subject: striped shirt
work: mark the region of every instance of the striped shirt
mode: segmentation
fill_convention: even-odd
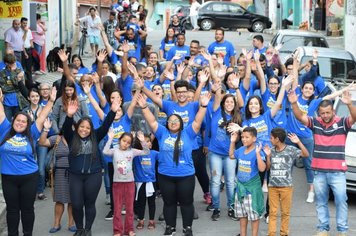
[[[348,117],[342,117],[342,118],[335,116],[333,120],[329,123],[325,124],[320,117],[315,118],[313,117],[309,117],[308,126],[313,132],[314,136],[314,147],[312,164],[311,166],[313,170],[326,171],[340,171],[345,172],[347,169],[345,158],[345,145],[347,134],[352,126]]]

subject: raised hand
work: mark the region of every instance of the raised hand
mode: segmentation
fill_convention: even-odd
[[[111,106],[111,112],[112,110],[115,114],[120,108],[120,102],[118,101],[114,101]]]
[[[135,79],[137,78],[135,78],[134,82],[135,84],[135,86],[136,84],[139,89],[143,89],[144,85],[144,81],[140,78]]]
[[[296,144],[300,142],[300,140],[297,135],[293,133],[289,133],[288,136],[288,137],[292,143]]]
[[[237,133],[241,131],[242,129],[242,128],[239,124],[235,123],[232,123],[232,122],[226,127],[228,128],[226,128],[229,133]]]
[[[240,74],[235,72],[236,73],[234,73],[229,76],[233,78],[232,79],[231,82],[234,88],[237,89],[239,87],[240,81]]]
[[[344,91],[342,94],[341,100],[344,104],[349,105],[353,104],[352,103],[352,99],[351,94],[349,91]]]
[[[259,62],[260,56],[260,54],[258,50],[254,53],[254,58],[256,62]]]
[[[77,112],[78,108],[78,101],[76,100],[72,101],[69,101],[67,108],[67,116],[72,117],[73,117],[76,112]]]
[[[138,131],[136,134],[136,136],[141,143],[144,142],[145,142],[144,135],[142,131]]]
[[[215,83],[213,83],[211,87],[211,91],[215,92],[220,89],[221,89],[221,83],[219,82]]]
[[[237,132],[233,132],[232,134],[231,132],[230,140],[232,143],[236,143],[238,139],[238,133]]]
[[[0,102],[3,102],[3,97],[4,99],[2,89],[0,87]]]
[[[177,70],[178,74],[182,74],[184,71],[186,67],[184,63],[180,63],[177,67]]]
[[[58,52],[58,55],[61,61],[64,62],[68,60],[69,52],[67,55],[66,52],[62,49],[61,48]]]
[[[127,63],[128,69],[132,75],[137,75],[138,74],[137,71],[136,67],[131,63],[129,62]]]
[[[217,61],[219,65],[222,65],[224,62],[224,58],[222,56],[218,56]]]
[[[115,136],[115,134],[113,128],[110,128],[108,132],[108,134],[107,134],[109,139],[113,139]]]
[[[174,60],[178,60],[181,59],[181,55],[179,54],[175,55],[172,59]]]
[[[130,47],[127,40],[123,41],[123,42],[121,46],[122,49],[124,53],[128,53],[130,49]]]
[[[314,49],[312,54],[313,58],[313,59],[317,59],[318,57],[318,50],[316,49]]]
[[[165,76],[168,80],[173,81],[175,80],[174,74],[172,72],[166,71]]]
[[[147,102],[145,97],[141,94],[140,93],[137,97],[137,103],[141,108],[145,108],[147,106]]]
[[[212,58],[210,54],[205,51],[204,50],[201,54],[206,60],[210,61]]]
[[[287,90],[289,89],[292,84],[294,79],[293,75],[288,75],[288,78],[287,76],[284,80],[283,78],[282,84],[282,88],[283,87]]]
[[[55,86],[53,86],[51,90],[50,99],[50,101],[55,102],[57,94],[57,90]]]
[[[44,122],[43,128],[44,127],[46,129],[50,129],[52,126],[52,121],[48,118],[46,118]]]
[[[199,79],[202,84],[204,84],[208,81],[209,77],[209,73],[207,71],[203,71],[205,72],[201,73]]]
[[[290,91],[288,94],[288,99],[291,104],[296,103],[298,100],[297,93],[296,95],[295,91]]]
[[[101,49],[98,54],[97,59],[99,62],[103,62],[108,54],[107,53],[105,49]]]
[[[207,106],[211,98],[211,97],[210,93],[206,93],[205,95],[201,95],[200,98],[200,104],[203,106]]]
[[[247,53],[248,53],[246,48],[242,48],[242,54],[246,57],[247,57]]]
[[[84,93],[88,95],[90,92],[91,86],[88,84],[83,84],[83,87],[82,85]]]
[[[98,74],[97,73],[96,71],[95,73],[91,75],[92,80],[94,84],[99,84],[100,82],[100,78]]]
[[[17,79],[18,81],[22,81],[24,77],[24,73],[22,70],[21,72],[17,74]]]
[[[251,60],[253,56],[253,52],[251,49],[248,53],[247,51],[246,58],[247,60]]]
[[[258,142],[257,141],[255,146],[256,154],[261,152],[262,148],[262,144]]]
[[[266,155],[266,156],[270,156],[271,154],[271,148],[267,145],[266,144],[263,148],[263,150]]]
[[[222,65],[218,71],[217,74],[218,77],[220,78],[224,77],[226,73],[227,67],[226,65]]]

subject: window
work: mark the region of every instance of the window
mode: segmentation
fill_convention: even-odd
[[[227,5],[223,4],[212,4],[212,10],[215,12],[227,12],[228,10]]]
[[[236,5],[229,5],[229,12],[237,14],[243,14],[244,12],[244,11],[240,6]]]

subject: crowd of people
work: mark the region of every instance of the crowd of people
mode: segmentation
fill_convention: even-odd
[[[2,186],[6,203],[8,235],[18,235],[20,218],[24,235],[32,235],[35,217],[33,201],[48,199],[44,194],[46,178],[45,165],[50,148],[55,158],[54,205],[54,223],[48,232],[55,233],[61,230],[61,219],[67,204],[69,230],[76,236],[90,236],[96,213],[95,204],[103,181],[105,186],[106,203],[111,206],[105,220],[113,220],[113,236],[135,235],[135,230],[144,230],[146,201],[149,209],[148,230],[156,230],[156,197],[162,197],[164,204],[160,220],[165,220],[166,226],[163,235],[172,235],[176,232],[177,208],[181,209],[184,236],[193,236],[193,219],[199,217],[194,207],[195,176],[201,186],[207,211],[212,211],[211,220],[218,221],[223,210],[220,203],[221,190],[226,186],[226,214],[233,220],[240,222],[240,236],[247,236],[247,223],[251,222],[251,235],[258,236],[260,218],[264,217],[268,224],[268,235],[289,235],[289,225],[293,191],[292,168],[295,161],[302,157],[307,180],[305,193],[307,204],[316,201],[316,209],[319,222],[317,229],[319,236],[329,235],[328,191],[330,186],[335,196],[338,235],[346,235],[348,229],[345,174],[346,168],[344,152],[346,135],[356,120],[356,108],[352,105],[350,91],[355,89],[353,83],[331,94],[319,73],[318,52],[314,50],[313,59],[301,65],[297,52],[283,64],[276,48],[265,47],[263,35],[255,35],[250,49],[244,49],[237,55],[233,44],[225,39],[223,29],[216,29],[214,43],[202,46],[198,40],[192,40],[188,46],[185,41],[186,30],[180,25],[179,18],[174,15],[158,50],[145,42],[148,35],[144,22],[147,11],[135,1],[120,1],[112,7],[108,20],[102,23],[93,6],[87,15],[77,20],[87,23],[92,53],[96,58],[90,68],[84,65],[80,55],[73,55],[70,59],[64,50],[59,50],[58,55],[63,64],[63,77],[52,85],[43,82],[37,89],[25,67],[20,64],[26,57],[27,37],[26,25],[18,29],[28,19],[14,20],[12,36],[19,34],[21,38],[6,38],[8,47],[0,68],[0,147]],[[349,117],[335,116],[331,100],[340,95],[350,111]],[[126,23],[121,29],[120,14],[126,8],[131,9]],[[277,228],[277,217],[281,205],[281,225],[279,234]],[[32,46],[41,52],[40,43]],[[98,49],[100,40],[106,49]],[[17,48],[20,39],[25,47]],[[263,191],[268,192],[266,202]],[[121,214],[126,214],[124,224]],[[194,10],[199,6],[193,1]]]

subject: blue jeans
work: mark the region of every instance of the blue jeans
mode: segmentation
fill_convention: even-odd
[[[37,189],[37,193],[39,193],[39,194],[44,192],[45,184],[45,167],[48,160],[47,159],[48,147],[37,145],[37,161],[39,169],[39,176]]]
[[[333,192],[334,196],[334,200],[336,208],[336,214],[337,232],[346,232],[348,229],[348,210],[346,188],[346,178],[344,172],[326,172],[314,171],[314,185],[316,201],[316,205],[317,215],[319,222],[317,227],[318,231],[330,231],[329,222],[329,211],[328,207],[329,193],[329,186]]]
[[[228,155],[220,155],[209,151],[208,158],[209,156],[209,161],[211,178],[210,182],[211,192],[213,204],[214,209],[220,209],[220,190],[221,178],[223,172],[224,174],[226,187],[227,205],[228,209],[232,207],[234,201],[233,200],[235,184],[236,169],[236,165],[237,161],[230,159]]]
[[[302,158],[305,171],[306,175],[307,183],[309,184],[313,184],[313,182],[314,176],[313,171],[311,168],[312,156],[314,148],[314,139],[312,138],[299,138],[302,143],[306,148],[308,150],[309,154],[308,158]],[[293,143],[287,138],[286,140],[286,144],[296,146],[294,147],[299,147]]]
[[[42,50],[42,46],[39,45],[35,43],[33,43],[35,51],[36,50],[39,56],[40,54],[41,56]]]

